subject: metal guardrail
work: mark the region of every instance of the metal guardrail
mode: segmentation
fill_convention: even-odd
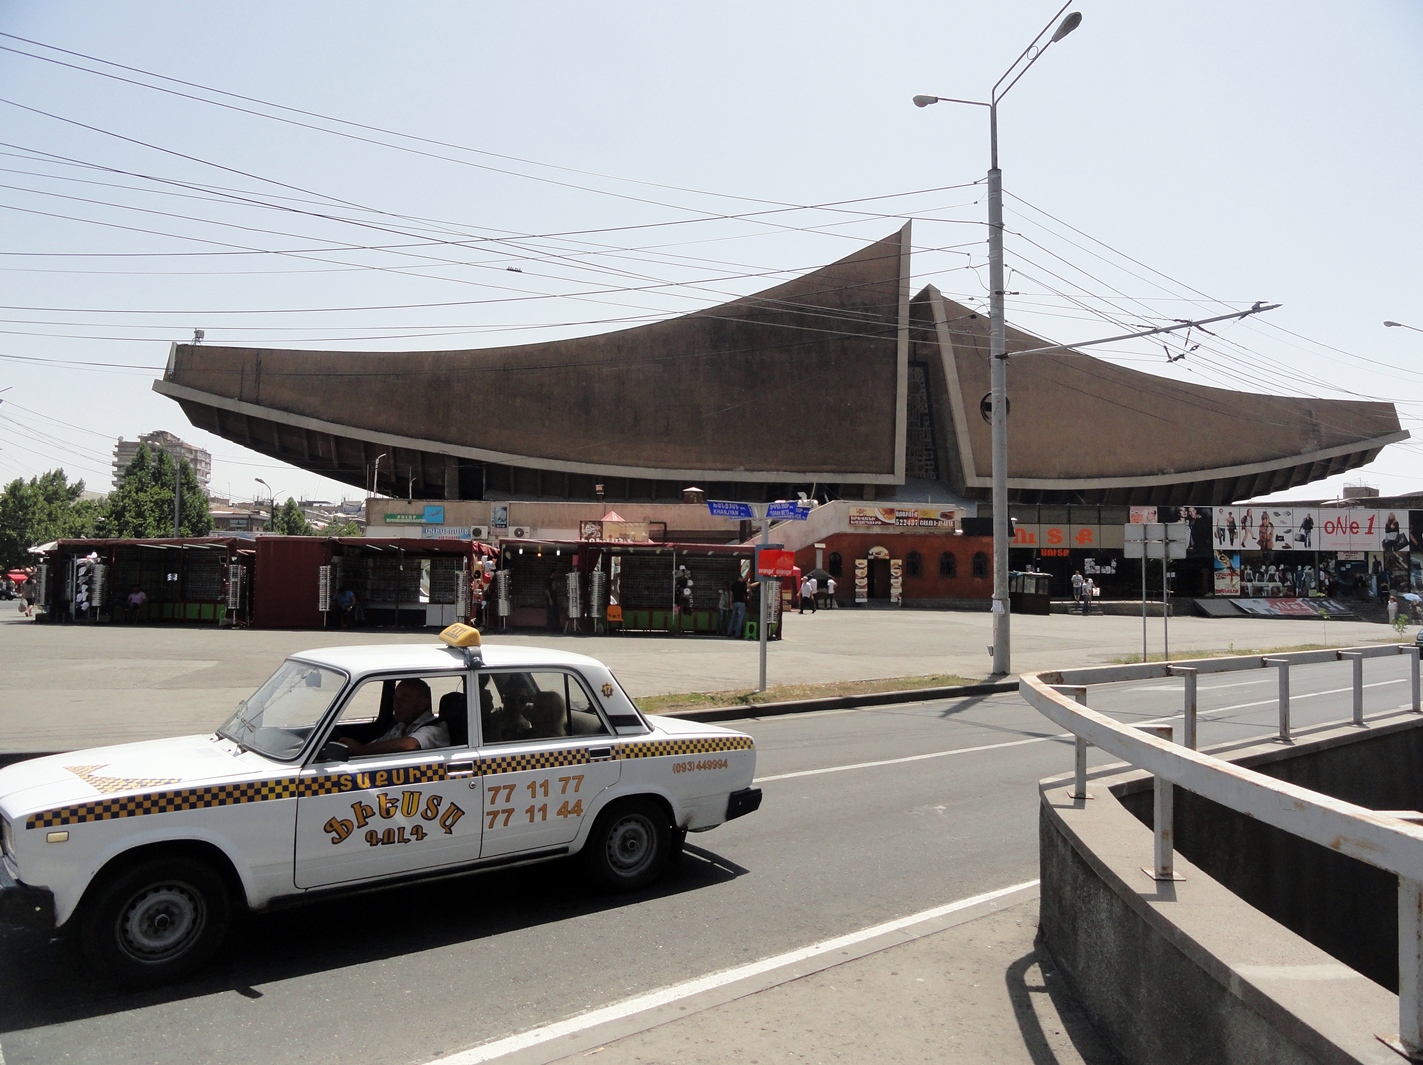
[[[1423,1061],[1423,827],[1405,820],[1406,811],[1374,811],[1342,801],[1196,751],[1197,681],[1200,675],[1270,668],[1278,670],[1279,742],[1291,743],[1289,670],[1294,666],[1348,661],[1353,669],[1353,724],[1365,727],[1362,696],[1365,659],[1410,656],[1411,710],[1420,713],[1420,648],[1416,645],[1385,645],[1331,650],[1042,672],[1021,675],[1019,691],[1034,708],[1076,737],[1074,799],[1086,799],[1086,751],[1089,744],[1154,775],[1154,862],[1145,871],[1159,880],[1174,880],[1172,831],[1173,789],[1177,786],[1277,828],[1397,875],[1399,888],[1399,1049],[1410,1057]],[[1087,692],[1094,685],[1177,677],[1184,679],[1182,744],[1173,743],[1171,728],[1127,726],[1087,707]]]

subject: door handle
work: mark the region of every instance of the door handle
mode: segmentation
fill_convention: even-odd
[[[589,761],[603,761],[612,759],[612,747],[600,747],[598,748],[589,748],[588,753]]]
[[[474,775],[474,763],[471,759],[462,761],[452,761],[446,764],[446,774],[447,778],[454,778],[469,777]]]

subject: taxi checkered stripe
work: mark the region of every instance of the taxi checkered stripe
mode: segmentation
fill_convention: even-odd
[[[298,781],[286,778],[173,790],[104,800],[62,807],[33,815],[26,820],[26,829],[44,828],[152,814],[174,812],[295,797],[298,792]]]
[[[587,747],[570,749],[516,753],[503,756],[480,759],[479,772],[484,776],[585,764],[591,759]]]
[[[752,749],[755,743],[750,737],[732,736],[649,741],[620,744],[617,749],[617,757],[624,759],[705,754],[727,751]]]

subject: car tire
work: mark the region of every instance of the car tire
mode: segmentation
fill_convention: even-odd
[[[232,915],[231,895],[223,878],[209,865],[191,858],[174,857],[146,860],[122,869],[106,880],[86,907],[81,924],[81,937],[86,956],[105,975],[121,985],[150,987],[177,980],[196,970],[211,957],[224,940]]]
[[[610,891],[630,891],[640,889],[654,882],[666,868],[671,852],[671,828],[665,811],[654,801],[646,799],[629,799],[615,803],[600,814],[583,851],[590,874],[601,887]]]

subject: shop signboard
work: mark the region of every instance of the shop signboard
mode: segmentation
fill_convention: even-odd
[[[1155,524],[1158,519],[1158,508],[1153,506],[1131,506],[1129,510],[1129,524]]]
[[[871,528],[882,529],[887,527],[951,529],[955,527],[956,512],[953,508],[937,507],[883,507],[853,506],[849,509],[848,525],[855,528]]]
[[[455,539],[468,540],[472,539],[472,526],[423,525],[420,531],[422,539]]]
[[[1380,511],[1357,509],[1338,509],[1324,508],[1319,511],[1318,537],[1320,549],[1328,551],[1382,551],[1383,529],[1383,515]]]
[[[856,603],[866,603],[868,598],[868,558],[857,558],[854,563],[855,597]]]
[[[1120,545],[1104,543],[1102,526],[1096,525],[1070,525],[1066,523],[1048,524],[1017,524],[1014,528],[1014,537],[1010,546],[1016,548],[1035,548],[1043,550],[1073,549],[1094,551]]]
[[[424,523],[424,516],[420,513],[386,513],[384,516],[384,524],[389,525],[418,525]]]
[[[756,571],[758,579],[767,580],[793,576],[795,565],[795,552],[776,547],[767,546],[757,548],[756,555]]]
[[[445,522],[445,507],[441,505],[428,504],[424,506],[421,519],[424,524],[431,525],[443,525]]]

